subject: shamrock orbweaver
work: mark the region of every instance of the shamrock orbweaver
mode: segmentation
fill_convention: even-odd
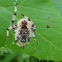
[[[37,26],[35,24],[33,24],[33,22],[27,16],[25,16],[22,14],[21,14],[24,18],[21,19],[17,23],[16,25],[14,24],[15,18],[16,18],[16,12],[17,12],[17,0],[16,0],[16,2],[15,2],[15,10],[14,10],[14,15],[12,20],[12,26],[11,26],[7,29],[7,36],[9,40],[9,30],[13,29],[14,32],[15,32],[15,41],[18,46],[21,47],[22,46],[24,48],[25,45],[27,40],[28,41],[28,46],[30,42],[30,39],[32,37],[34,38],[34,41],[36,41],[36,38],[34,34],[35,31]],[[19,41],[19,42],[18,42]],[[20,43],[19,43],[20,42]]]

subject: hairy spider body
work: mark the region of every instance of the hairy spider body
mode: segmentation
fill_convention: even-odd
[[[12,26],[9,27],[7,30],[7,36],[9,41],[9,30],[13,29],[14,32],[15,32],[15,41],[16,41],[16,43],[20,47],[20,43],[22,46],[24,48],[25,45],[27,40],[28,41],[28,45],[30,41],[30,39],[32,37],[34,38],[34,42],[36,39],[35,35],[34,35],[34,32],[36,30],[36,25],[35,24],[33,24],[33,22],[27,16],[24,16],[22,13],[21,15],[25,18],[23,18],[19,20],[16,25],[14,24],[15,18],[16,17],[16,12],[17,12],[17,0],[16,0],[16,2],[15,2],[15,10],[14,10],[14,15],[12,20]],[[18,42],[18,40],[20,41]],[[19,42],[21,42],[19,43]]]

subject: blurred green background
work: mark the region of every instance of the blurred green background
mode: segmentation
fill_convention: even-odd
[[[7,28],[12,25],[11,23],[14,12],[14,4],[15,0],[0,0],[0,62],[44,62],[48,61],[46,62],[50,61],[49,62],[53,61],[51,62],[57,61],[55,62],[62,61],[62,0],[17,0],[17,14],[15,22],[15,25],[18,21],[18,20],[22,18],[23,17],[19,14],[23,14],[29,17],[34,23],[35,24],[37,25],[37,29],[35,33],[37,41],[35,43],[32,38],[28,47],[26,43],[26,45],[24,49],[18,47],[15,42],[14,37],[14,33],[12,29],[10,32],[10,39],[9,41],[7,40],[6,31]],[[47,24],[50,28],[46,28]]]

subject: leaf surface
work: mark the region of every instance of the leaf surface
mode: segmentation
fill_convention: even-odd
[[[56,9],[53,3],[53,1],[47,0],[18,0],[17,4],[18,3],[17,9],[18,7],[17,16],[15,21],[15,25],[17,23],[20,18],[22,18],[21,14],[20,16],[21,13],[27,16],[37,25],[37,29],[35,33],[37,40],[35,43],[32,38],[29,46],[26,45],[25,49],[23,51],[23,49],[18,47],[15,42],[14,39],[14,32],[12,31],[10,31],[10,39],[8,42],[6,34],[6,29],[11,25],[12,25],[11,23],[14,11],[14,1],[16,0],[7,0],[3,1],[5,0],[0,0],[0,47],[4,46],[3,47],[11,49],[11,50],[22,54],[22,53],[27,54],[31,56],[33,56],[39,59],[52,60],[57,61],[62,60],[62,28],[61,30],[62,26],[62,22],[61,19],[62,21],[62,16],[60,15],[60,11],[58,11],[57,7]],[[47,25],[51,26],[49,27],[51,28],[46,28]],[[62,0],[58,0],[60,1]],[[14,45],[13,43],[14,41]],[[51,18],[48,18],[49,17]]]

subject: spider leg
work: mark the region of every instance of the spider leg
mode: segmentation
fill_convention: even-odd
[[[15,31],[15,40],[16,44],[20,47],[20,44],[18,42],[19,38],[18,40],[19,33],[16,29]]]
[[[33,38],[35,42],[36,40],[36,38],[33,32]]]
[[[21,41],[19,40],[20,43],[23,48],[23,45]]]
[[[9,39],[9,30],[13,29],[12,28],[12,26],[10,26],[7,30],[7,32],[6,30],[8,41]]]
[[[24,47],[26,43],[23,43],[19,40],[20,43],[22,48],[24,49]]]
[[[36,38],[34,33],[36,29],[33,27],[32,26],[30,33],[29,31],[29,35],[30,39],[32,36],[35,42],[36,40]]]
[[[32,24],[32,27],[31,29],[34,33],[36,30],[37,26],[34,24]]]
[[[28,37],[28,46],[30,43],[30,38],[32,37]]]
[[[18,44],[16,45],[20,47],[20,45],[18,42],[15,44]]]
[[[21,43],[23,50],[24,48],[26,43]]]
[[[12,26],[13,28],[15,24],[14,23],[16,15],[17,9],[17,0],[16,0],[15,4],[14,15],[12,21]]]
[[[20,47],[20,45],[18,42],[15,44],[18,44],[16,45]]]
[[[21,36],[16,37],[18,38],[19,42],[23,48],[23,45],[21,41],[19,40],[21,40]]]
[[[36,40],[36,39],[35,35],[33,31],[31,31],[30,36],[31,38],[32,36],[35,42]]]
[[[24,18],[30,21],[31,21],[28,17],[22,14],[21,14]]]
[[[16,44],[20,47],[20,44],[18,42],[17,36],[15,36],[15,40]]]

